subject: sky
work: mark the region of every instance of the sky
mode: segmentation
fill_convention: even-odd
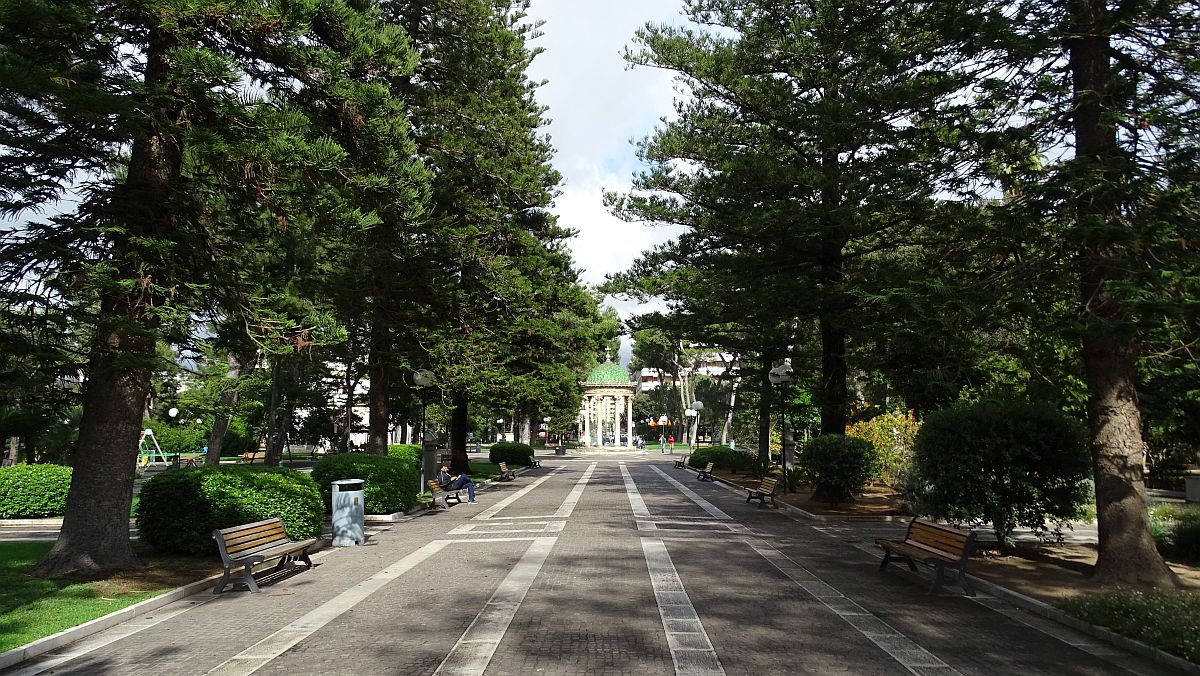
[[[545,50],[531,65],[530,78],[549,81],[536,92],[539,102],[550,108],[546,115],[551,121],[547,131],[557,152],[553,165],[566,179],[554,206],[561,225],[577,230],[579,234],[569,243],[584,284],[601,284],[606,275],[626,270],[641,252],[672,237],[673,231],[667,227],[623,222],[610,215],[601,201],[604,189],[627,193],[634,174],[643,167],[636,156],[635,143],[652,132],[661,117],[672,115],[675,92],[670,72],[641,67],[630,70],[622,57],[625,47],[632,46],[635,31],[647,22],[681,24],[681,0],[533,0],[529,18],[544,21],[541,37],[530,43]],[[623,319],[648,309],[632,303],[608,299]],[[627,361],[628,343],[626,339],[621,361]]]

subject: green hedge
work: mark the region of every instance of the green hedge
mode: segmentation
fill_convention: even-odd
[[[1152,534],[1158,549],[1165,556],[1190,561],[1200,561],[1200,507],[1165,505],[1157,505],[1150,512]]]
[[[534,454],[532,447],[526,444],[511,442],[496,442],[491,447],[489,454],[489,462],[496,464],[503,462],[512,465],[528,466],[531,458]]]
[[[404,456],[405,451],[397,450],[399,457],[392,456],[389,449],[389,456],[354,453],[329,455],[321,459],[313,469],[312,476],[320,488],[322,497],[326,505],[330,505],[332,489],[331,482],[344,479],[362,479],[364,483],[365,512],[369,514],[387,514],[406,511],[414,506],[417,500],[419,476],[417,466]]]
[[[325,512],[317,486],[309,476],[290,469],[241,466],[219,466],[167,470],[151,478],[141,488],[137,522],[142,540],[157,549],[169,552],[206,554],[216,552],[211,531],[275,517],[282,518],[289,537],[299,540],[320,536]]]
[[[732,472],[747,471],[754,469],[757,463],[757,455],[752,453],[734,449],[724,446],[710,446],[696,449],[689,457],[688,464],[699,469],[705,467],[708,462],[713,462],[716,469],[724,469]]]
[[[400,459],[410,463],[415,469],[419,470],[421,459],[421,446],[416,444],[393,444],[388,446],[387,456]]]
[[[914,510],[919,514],[958,523],[976,524],[990,522],[999,541],[1004,543],[1018,525],[1042,532],[1057,532],[1064,522],[1078,516],[1081,508],[1090,498],[1090,461],[1085,427],[1048,404],[1029,402],[983,401],[957,405],[931,414],[915,438],[910,475],[905,490]]]
[[[852,500],[854,495],[861,492],[874,472],[878,461],[873,443],[860,438],[831,434],[814,437],[803,445],[797,458],[801,473],[813,484],[813,499],[837,505]]]
[[[72,471],[71,467],[49,464],[33,464],[0,468],[0,518],[38,518],[62,516],[65,512]]]

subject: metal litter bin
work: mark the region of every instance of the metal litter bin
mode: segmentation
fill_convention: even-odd
[[[555,456],[564,456],[566,450],[564,444],[560,444],[555,447]]]
[[[360,479],[345,479],[332,482],[332,546],[346,546],[361,545],[365,543],[364,526],[364,481]]]

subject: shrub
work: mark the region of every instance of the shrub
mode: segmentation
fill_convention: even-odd
[[[365,512],[369,514],[385,514],[406,511],[415,505],[417,500],[419,477],[417,465],[404,457],[392,457],[389,451],[389,456],[374,455],[361,453],[328,455],[320,460],[313,469],[312,478],[318,485],[325,504],[330,505],[332,492],[332,481],[347,479],[364,479]],[[402,456],[405,451],[399,448],[397,452]]]
[[[864,439],[831,434],[814,437],[801,447],[798,460],[800,471],[814,486],[813,499],[836,505],[853,500],[854,495],[861,492],[874,471],[876,458],[873,445]]]
[[[1153,508],[1150,513],[1152,535],[1155,541],[1157,549],[1165,556],[1192,561],[1200,561],[1200,508],[1161,505]]]
[[[846,436],[863,439],[871,443],[875,454],[875,471],[871,479],[894,486],[900,482],[900,477],[905,474],[911,458],[912,445],[920,426],[911,412],[887,413],[868,420],[855,423],[847,427]]]
[[[65,512],[72,471],[70,467],[51,464],[33,464],[0,468],[0,518],[37,518],[62,516]]]
[[[1064,522],[1079,515],[1081,506],[1089,499],[1091,490],[1087,480],[1091,469],[1084,426],[1043,403],[985,401],[961,404],[933,413],[925,422],[914,443],[912,470],[905,490],[914,510],[919,514],[958,523],[991,523],[999,542],[1005,543],[1016,526],[1025,526],[1043,534],[1051,530],[1046,523],[1053,522],[1056,535]]]
[[[173,469],[158,474],[144,484],[140,493],[137,521],[142,540],[158,549],[170,552],[208,554],[217,551],[211,535],[214,530],[277,517],[283,520],[287,533],[293,540],[320,537],[324,513],[318,488],[309,476],[286,468],[222,466]]]
[[[745,471],[755,468],[757,461],[757,455],[744,451],[732,449],[726,446],[710,446],[696,449],[689,457],[688,464],[697,468],[704,468],[708,462],[713,462],[715,468],[728,470],[732,472]]]
[[[153,420],[144,420],[144,426],[153,430],[156,439],[163,453],[170,455],[181,454],[200,453],[208,443],[208,428],[189,422],[181,424],[174,424]],[[153,449],[153,443],[147,441],[143,447],[149,450]]]
[[[533,449],[529,445],[513,442],[497,442],[492,445],[489,454],[489,462],[496,464],[502,462],[524,466],[528,466],[530,457],[533,455]]]

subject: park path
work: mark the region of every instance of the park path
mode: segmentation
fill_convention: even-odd
[[[1170,674],[1088,637],[1024,613],[982,593],[972,600],[953,591],[927,596],[927,580],[896,567],[882,575],[868,537],[896,533],[898,525],[814,526],[780,511],[744,504],[744,494],[697,478],[656,454],[607,453],[545,459],[544,466],[480,494],[480,502],[412,518],[374,536],[366,546],[322,551],[316,568],[264,587],[263,593],[199,594],[7,671],[3,675],[66,674],[859,674]]]

